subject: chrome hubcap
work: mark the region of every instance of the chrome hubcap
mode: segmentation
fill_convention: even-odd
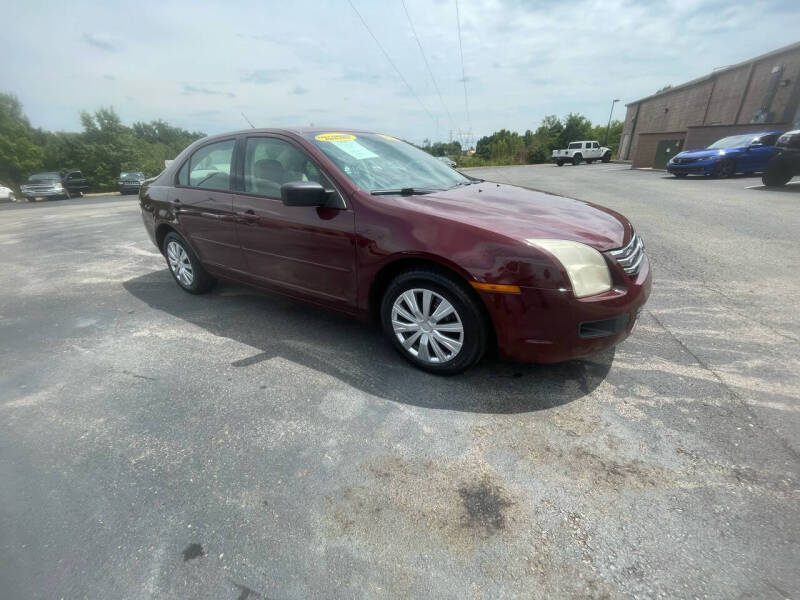
[[[426,362],[440,364],[452,360],[462,349],[464,338],[464,329],[459,315],[451,303],[435,292],[425,289],[417,288],[408,290],[396,298],[392,307],[391,316],[393,330],[403,348],[413,356]]]
[[[167,246],[167,258],[171,270],[180,283],[186,286],[190,286],[193,281],[193,269],[188,254],[180,244],[174,241],[170,241]]]

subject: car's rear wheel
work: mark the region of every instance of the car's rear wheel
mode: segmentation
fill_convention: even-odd
[[[575,154],[572,159],[572,164],[575,165],[579,165],[582,159],[582,155],[580,154]]]
[[[382,325],[385,333],[399,353],[410,362],[421,369],[437,374],[453,374],[463,371],[478,362],[486,351],[489,335],[489,328],[479,301],[465,284],[434,270],[421,269],[402,273],[390,283],[382,299],[380,311]]]
[[[163,248],[165,257],[170,271],[178,285],[187,292],[194,294],[201,294],[214,287],[216,280],[207,273],[189,246],[181,236],[174,232],[170,232],[164,237]]]
[[[728,158],[721,161],[718,165],[715,173],[717,177],[722,178],[728,178],[734,175],[735,171],[735,164],[732,159]]]
[[[564,161],[560,159],[556,161],[557,166],[559,167],[563,166],[564,162]]]

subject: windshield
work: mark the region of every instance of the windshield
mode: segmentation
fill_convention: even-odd
[[[141,172],[122,172],[120,175],[120,179],[143,179],[145,175]]]
[[[352,181],[361,189],[371,192],[382,190],[399,190],[405,188],[411,188],[429,190],[444,190],[472,181],[427,153],[405,142],[387,135],[368,133],[311,133],[304,136],[310,140]]]
[[[758,136],[751,134],[745,134],[743,135],[739,135],[723,138],[708,146],[708,149],[724,149],[742,147],[748,146],[747,145]]]
[[[55,172],[47,172],[45,173],[40,173],[29,176],[28,180],[29,182],[46,181],[50,181],[54,180],[59,182],[61,178],[59,173]]]

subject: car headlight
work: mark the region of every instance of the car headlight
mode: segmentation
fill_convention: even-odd
[[[60,183],[55,183],[53,186],[55,190],[61,190],[63,189],[63,185]]]
[[[566,270],[575,296],[581,298],[605,292],[612,288],[611,276],[605,259],[600,252],[585,244],[573,241],[550,239],[529,239],[525,241],[530,245],[540,247],[554,255]]]

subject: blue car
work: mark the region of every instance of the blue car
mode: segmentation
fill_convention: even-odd
[[[777,131],[742,134],[722,138],[704,149],[687,150],[676,155],[667,163],[667,171],[677,177],[684,177],[689,174],[720,177],[729,177],[737,173],[745,173],[764,172],[775,151],[775,142],[783,132]]]

